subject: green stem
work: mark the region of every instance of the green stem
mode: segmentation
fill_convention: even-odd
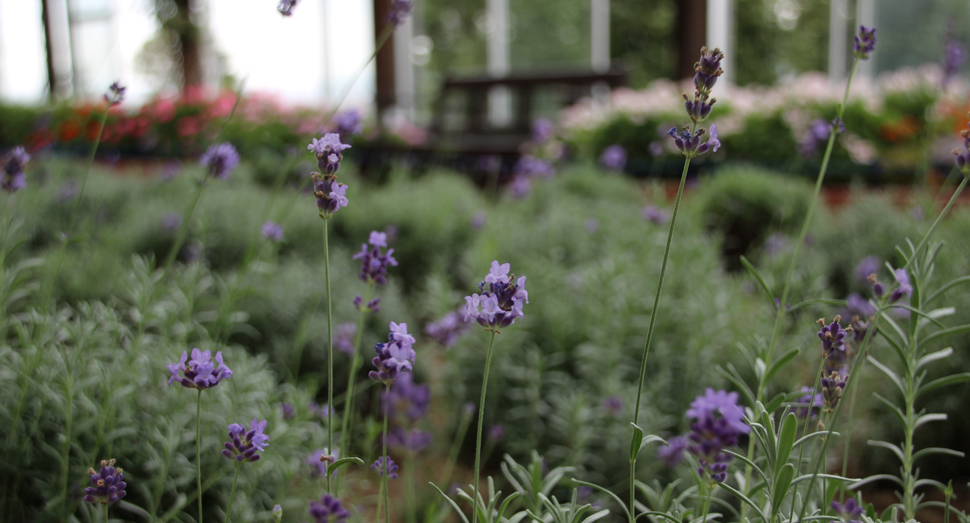
[[[444,468],[437,484],[443,486],[449,485],[455,463],[463,441],[471,422],[472,418],[471,414],[465,414],[463,409],[460,423],[455,438],[452,443],[445,468]]]
[[[785,305],[788,301],[795,269],[812,221],[833,149],[838,130],[834,125],[831,130],[822,162],[808,210],[786,274],[785,282],[774,322],[766,356],[764,360],[765,364],[770,366],[773,361],[773,356],[777,346],[783,320],[787,311]],[[837,110],[837,121],[841,123],[844,113],[844,109],[849,97],[851,85],[859,65],[859,59],[855,58],[847,82],[842,101]],[[767,384],[764,373],[759,381],[756,393],[756,401],[764,401]],[[751,481],[752,469],[751,465],[746,465],[744,493],[748,494]],[[753,456],[755,446],[754,437],[749,442],[747,457],[749,461]],[[748,508],[747,504],[741,504],[741,521],[745,519]]]
[[[348,386],[344,401],[344,409],[339,436],[339,440],[341,443],[347,440],[346,434],[349,428],[350,418],[353,410],[356,378],[359,367],[362,363],[360,353],[360,345],[362,341],[364,321],[367,313],[366,304],[370,297],[373,287],[373,283],[368,285],[360,308],[354,344],[354,352],[350,367],[348,379]],[[339,495],[340,481],[339,477],[335,478],[334,493],[335,497]],[[348,452],[347,447],[343,451]]]
[[[474,492],[473,499],[476,500],[473,504],[473,523],[477,523],[478,509],[474,506],[477,502],[479,493],[479,480],[481,461],[481,447],[487,385],[495,337],[497,331],[492,329],[487,351],[479,406],[474,470],[473,485]]]
[[[89,174],[93,166],[96,154],[107,120],[110,108],[112,104],[109,104],[102,115],[100,122],[99,129],[96,139],[91,148],[87,159],[86,168],[82,176],[81,185],[77,195],[76,201],[69,225],[54,270],[51,275],[47,291],[45,293],[43,304],[43,310],[46,311],[50,304],[58,275],[64,259],[68,243],[74,232],[78,216],[81,203]]]
[[[242,462],[237,462],[237,464],[230,496],[230,499],[225,518],[224,523],[228,523],[230,519],[231,510],[233,503],[234,499],[234,495],[237,483],[239,473]]]
[[[333,434],[333,413],[334,409],[333,396],[333,340],[332,317],[332,306],[331,285],[329,261],[328,232],[329,219],[324,217],[323,238],[326,289],[327,309],[328,355],[328,403],[327,420],[328,442],[328,449],[331,455],[334,455]],[[331,475],[327,473],[327,490],[331,492]]]
[[[638,424],[649,352],[654,331],[669,258],[673,235],[686,182],[691,156],[686,156],[668,232],[657,289],[647,334],[645,341],[641,363],[635,407],[634,424]],[[630,495],[629,518],[630,523],[634,523],[635,519],[635,481],[636,455],[631,457],[630,472]],[[696,121],[693,125],[691,133],[695,131],[697,126]]]
[[[385,409],[383,420],[382,454],[383,458],[382,483],[382,488],[384,497],[385,513],[385,523],[390,523],[389,515],[390,511],[389,496],[387,481],[388,481],[388,469],[387,444],[386,442],[388,430],[388,409]],[[389,394],[390,385],[386,385],[386,395]]]
[[[197,479],[198,500],[199,518],[199,523],[202,523],[203,519],[202,498],[201,465],[200,451],[201,443],[201,405],[202,389],[199,388],[197,398],[197,419],[196,442]]]
[[[107,523],[108,523],[108,505],[105,505],[104,508],[104,522]]]
[[[819,392],[818,389],[824,366],[825,360],[824,356],[820,361],[816,375],[816,379],[813,388],[812,394],[809,399],[809,404],[802,434],[802,439],[806,436],[811,423],[812,413],[815,409],[814,404],[814,399]],[[800,474],[803,463],[804,450],[807,445],[801,444],[799,451],[799,457],[796,465],[796,469]],[[789,521],[791,521],[794,513],[794,501],[790,507],[789,516]],[[777,466],[781,467],[786,464],[780,462]],[[819,408],[819,417],[821,418],[822,414]],[[797,487],[792,487],[793,491],[797,490]],[[750,438],[752,441],[756,438]],[[775,511],[773,510],[773,517]]]
[[[708,484],[707,487],[707,494],[706,499],[703,506],[703,514],[700,520],[701,523],[705,523],[709,512],[712,494],[715,487]]]
[[[414,482],[413,457],[409,451],[404,465],[405,470],[405,495],[407,514],[407,523],[416,523],[415,493]]]
[[[384,495],[384,483],[383,481],[379,483],[378,502],[376,516],[376,523],[380,523],[383,503]]]
[[[199,187],[183,219],[176,236],[176,240],[166,258],[163,271],[163,276],[167,276],[174,261],[186,238],[192,217],[197,206],[201,199],[203,192],[207,185],[208,179],[208,173],[207,173],[199,184]]]

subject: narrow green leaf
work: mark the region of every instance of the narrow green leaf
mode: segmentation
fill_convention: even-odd
[[[905,387],[897,374],[886,366],[876,360],[873,356],[869,355],[866,359],[870,362],[875,366],[894,382],[893,383],[897,386],[901,393],[905,394],[906,392]]]
[[[627,517],[626,519],[629,519],[629,511],[627,507],[625,502],[618,496],[611,491],[607,489],[596,484],[576,479],[572,479],[574,483],[592,488],[604,493],[612,497],[623,510]]]
[[[935,352],[926,355],[919,359],[916,364],[917,369],[921,368],[927,364],[931,362],[946,358],[953,354],[955,350],[951,347]]]
[[[784,499],[787,494],[795,473],[795,467],[790,463],[786,463],[779,471],[776,477],[776,481],[774,485],[772,497],[772,504],[771,508],[773,515],[778,513]]]
[[[965,382],[970,380],[970,373],[959,373],[934,380],[920,387],[917,393],[917,397],[933,390],[940,388]]]
[[[763,278],[754,266],[748,261],[746,257],[742,255],[740,258],[742,264],[755,280],[770,302],[774,305],[774,298],[769,287]]]
[[[914,453],[912,459],[915,461],[924,456],[935,454],[944,454],[962,458],[966,455],[962,452],[940,447],[929,447],[920,450]]]
[[[898,446],[888,442],[875,440],[868,440],[867,444],[874,446],[885,448],[893,452],[899,458],[901,462],[905,462],[904,455],[902,451]]]
[[[630,460],[631,462],[635,461],[640,450],[643,441],[644,431],[634,423],[631,422],[632,427],[633,426],[634,430],[630,446]]]
[[[789,413],[784,420],[778,440],[777,462],[779,466],[787,463],[791,451],[797,434],[797,418],[794,413]],[[779,480],[776,475],[776,482]]]
[[[764,521],[768,521],[767,517],[762,510],[761,507],[756,504],[746,496],[732,487],[726,483],[720,483],[721,488],[722,488],[736,497],[750,506]]]
[[[970,332],[970,323],[938,331],[924,338],[920,343],[920,348],[927,346],[934,341],[944,338],[948,336]]]
[[[464,523],[469,523],[467,518],[462,511],[455,501],[448,496],[439,488],[433,483],[429,482],[430,485],[452,506],[455,511],[460,517]]]
[[[364,461],[357,457],[346,457],[337,460],[332,464],[328,467],[328,472],[332,475],[336,473],[338,469],[346,465],[351,463],[355,463],[359,465],[364,465]]]
[[[768,383],[779,370],[793,360],[799,353],[798,349],[792,349],[783,355],[770,366],[766,372],[764,382]]]

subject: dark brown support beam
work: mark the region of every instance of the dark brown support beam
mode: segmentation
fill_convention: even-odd
[[[378,113],[378,121],[382,123],[384,115],[388,109],[396,104],[395,66],[394,53],[394,36],[391,32],[382,48],[378,52],[375,60],[376,66],[376,101]],[[391,0],[374,0],[374,9],[375,45],[380,45],[381,38],[387,30],[394,31],[387,19],[390,11]]]
[[[676,33],[678,53],[676,73],[677,80],[694,76],[694,64],[698,61],[700,48],[706,44],[707,22],[707,0],[677,0],[677,29]]]
[[[44,31],[46,60],[48,80],[48,89],[49,101],[54,102],[58,90],[58,83],[54,63],[54,52],[52,46],[51,28],[49,6],[49,0],[42,0],[42,20]]]

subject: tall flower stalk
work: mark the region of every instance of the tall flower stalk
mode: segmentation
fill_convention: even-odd
[[[479,498],[479,480],[481,464],[481,450],[486,396],[489,373],[496,334],[500,333],[499,329],[513,324],[515,320],[524,317],[523,307],[528,301],[528,293],[525,289],[526,276],[515,278],[514,274],[510,274],[510,264],[500,264],[497,260],[492,262],[490,272],[478,286],[482,294],[473,294],[466,297],[465,320],[469,321],[473,319],[490,332],[480,396],[473,481],[474,501]],[[477,523],[478,511],[473,502],[473,523]]]
[[[190,360],[187,350],[183,354],[178,362],[167,365],[171,375],[168,381],[169,386],[173,386],[176,382],[187,388],[197,389],[196,442],[197,484],[197,493],[199,516],[199,523],[203,522],[201,467],[201,411],[202,391],[217,385],[224,379],[232,377],[232,371],[224,364],[221,352],[217,352],[213,364],[211,352],[193,348]]]
[[[314,183],[314,193],[319,215],[323,220],[323,237],[325,280],[327,307],[328,354],[328,405],[327,416],[328,448],[333,452],[333,365],[333,338],[331,288],[329,257],[328,223],[330,219],[337,210],[347,206],[349,202],[346,196],[347,186],[336,182],[343,151],[351,146],[341,143],[338,134],[327,134],[321,139],[313,139],[307,148],[315,154],[320,172],[314,172],[311,177]],[[326,479],[328,492],[330,489],[332,475],[328,474]]]
[[[853,79],[857,72],[860,61],[867,60],[874,49],[876,41],[875,28],[869,29],[862,26],[854,41],[854,59],[851,71],[847,81],[842,101],[837,108],[837,116],[832,123],[825,151],[810,203],[787,271],[779,304],[788,304],[794,272],[818,204],[820,194],[837,135],[845,131],[843,120],[844,110],[847,103]],[[773,363],[783,320],[787,311],[786,307],[778,306],[764,361],[769,366]],[[755,394],[757,401],[764,401],[767,387],[767,373],[761,373]],[[744,494],[748,494],[751,484],[752,467],[746,466]],[[755,447],[755,438],[750,438],[747,455],[749,461],[753,455]],[[742,520],[746,515],[748,506],[743,504],[741,514]]]
[[[669,257],[670,249],[691,159],[710,150],[716,151],[720,146],[715,125],[711,124],[709,139],[701,144],[700,139],[705,133],[704,129],[697,130],[698,124],[709,116],[716,99],[710,97],[711,91],[723,72],[721,65],[724,55],[719,49],[709,50],[705,47],[701,49],[700,61],[695,64],[695,74],[694,78],[695,92],[692,98],[684,94],[686,112],[693,123],[688,127],[684,127],[680,132],[675,128],[670,129],[667,134],[674,138],[675,145],[686,156],[668,232],[659,279],[642,356],[638,384],[633,423],[634,433],[631,445],[630,464],[629,504],[628,513],[630,523],[635,522],[635,481],[637,456],[644,433],[638,426],[648,358],[657,318]]]

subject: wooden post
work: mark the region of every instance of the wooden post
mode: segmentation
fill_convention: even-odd
[[[677,29],[676,33],[678,52],[676,75],[676,79],[691,78],[694,74],[694,64],[698,61],[700,48],[706,44],[707,28],[707,0],[677,0]]]
[[[395,60],[394,45],[394,35],[391,34],[384,45],[377,54],[375,61],[376,65],[376,102],[378,113],[378,122],[382,124],[385,113],[396,104]],[[374,0],[374,12],[375,46],[379,44],[379,39],[389,25],[387,18],[390,11],[390,0]]]
[[[51,102],[55,101],[56,95],[58,91],[58,83],[54,63],[54,55],[51,32],[51,28],[49,6],[49,0],[42,0],[42,21],[44,30],[45,42],[45,50],[48,80],[48,95]]]

